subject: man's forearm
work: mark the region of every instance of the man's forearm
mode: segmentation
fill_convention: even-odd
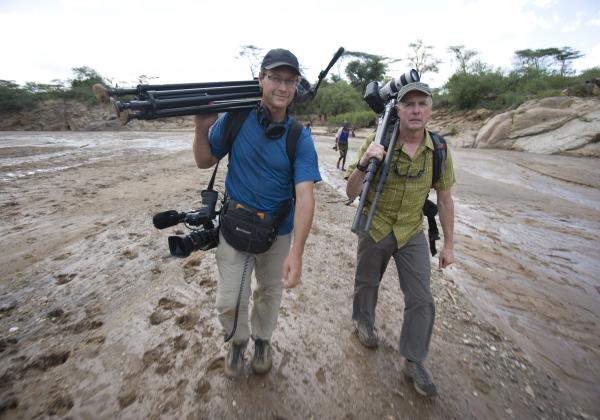
[[[365,173],[356,169],[351,173],[349,179],[348,177],[346,192],[349,199],[353,199],[359,195],[361,191],[364,180]]]
[[[195,135],[194,139],[193,146],[194,157],[198,168],[204,169],[209,168],[216,163],[216,159],[213,157],[208,139],[208,130],[200,127],[196,127],[195,131]]]
[[[305,185],[300,188],[303,191],[299,193],[298,187],[296,191],[297,198],[294,219],[294,230],[292,247],[290,252],[300,256],[303,254],[305,243],[310,232],[314,215],[315,203],[313,192],[313,186],[311,181],[310,185]]]
[[[454,206],[452,197],[449,192],[438,192],[438,202],[439,216],[444,238],[444,247],[451,249],[453,249],[453,241],[454,219]]]

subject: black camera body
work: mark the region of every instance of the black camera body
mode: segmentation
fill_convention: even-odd
[[[201,192],[202,202],[202,206],[197,210],[190,212],[178,212],[174,210],[167,211],[156,214],[153,218],[153,223],[156,228],[161,229],[173,226],[179,223],[184,223],[190,226],[202,226],[202,228],[193,230],[189,235],[181,236],[169,236],[168,240],[169,248],[171,255],[175,257],[184,258],[190,255],[194,250],[201,250],[205,251],[217,247],[219,240],[218,216],[219,212],[215,210],[218,199],[218,193],[213,190],[205,190]]]

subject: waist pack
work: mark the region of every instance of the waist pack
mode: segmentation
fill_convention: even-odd
[[[264,253],[271,247],[275,240],[280,226],[283,221],[291,209],[291,200],[284,202],[280,207],[276,215],[270,215],[265,212],[256,209],[228,198],[221,212],[220,219],[220,231],[227,242],[238,251],[246,252],[256,254]]]

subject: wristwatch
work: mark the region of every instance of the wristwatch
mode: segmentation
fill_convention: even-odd
[[[363,166],[359,164],[361,163],[357,163],[356,165],[356,169],[360,171],[361,172],[366,172],[367,168],[367,166]]]

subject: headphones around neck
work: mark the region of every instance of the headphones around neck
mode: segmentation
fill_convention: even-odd
[[[277,139],[281,137],[286,131],[285,124],[285,118],[283,122],[273,122],[272,115],[268,108],[264,107],[259,103],[257,106],[256,112],[258,123],[264,128],[266,136],[271,139]],[[286,115],[287,118],[287,112]]]

